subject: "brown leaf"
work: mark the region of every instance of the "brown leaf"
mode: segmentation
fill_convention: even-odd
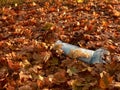
[[[46,62],[50,59],[51,53],[49,52],[43,52],[39,53],[34,53],[33,55],[33,59],[34,59],[40,62]]]
[[[32,76],[29,74],[24,73],[26,72],[20,71],[19,76],[21,82],[28,81],[26,80],[32,79]]]
[[[6,90],[15,90],[15,87],[14,87],[10,85],[9,84],[6,88]]]
[[[25,85],[20,87],[19,86],[18,90],[33,90],[32,87],[28,86],[30,85]]]
[[[66,74],[65,70],[60,70],[60,71],[55,73],[54,75],[53,82],[56,84],[60,84],[66,82],[67,79],[65,75],[66,75]]]
[[[120,82],[114,82],[110,85],[113,87],[115,87],[120,88]]]

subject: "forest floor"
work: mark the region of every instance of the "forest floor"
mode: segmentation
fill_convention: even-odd
[[[120,1],[114,0],[85,0],[81,3],[77,3],[72,0],[37,0],[33,2],[26,2],[22,4],[16,4],[9,6],[1,7],[0,10],[0,90],[107,90],[120,90]],[[98,64],[90,65],[76,59],[72,59],[60,52],[56,52],[53,48],[54,44],[56,40],[59,40],[88,49],[93,50],[100,48],[104,48],[110,52],[110,58],[111,62],[104,64]]]

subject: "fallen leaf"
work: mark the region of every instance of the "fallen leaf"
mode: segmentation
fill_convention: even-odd
[[[58,65],[59,63],[58,58],[52,58],[51,62],[49,63],[52,65]]]
[[[116,10],[113,10],[113,12],[114,16],[119,17],[120,16],[120,12]]]
[[[41,88],[44,86],[44,81],[40,80],[37,80],[37,85],[40,89]]]
[[[83,3],[85,1],[83,0],[76,0],[78,4],[79,3]]]
[[[53,79],[53,81],[54,83],[59,85],[60,84],[66,82],[67,78],[64,76],[66,75],[65,70],[60,70],[60,71],[55,73]]]
[[[15,90],[15,87],[12,86],[8,84],[8,87],[7,85],[6,90]]]
[[[113,87],[115,87],[120,88],[120,82],[114,82],[110,85]]]
[[[24,85],[20,87],[19,86],[18,90],[33,90],[32,87],[31,87],[28,85]]]
[[[21,71],[20,70],[19,77],[21,82],[28,81],[26,80],[32,79],[32,76],[29,74],[25,74],[25,72]]]
[[[70,75],[68,76],[77,75],[78,70],[74,67],[71,67],[67,69],[67,73]]]
[[[14,62],[11,60],[7,60],[9,68],[16,71],[17,70],[19,70],[20,66],[20,64],[16,62]]]
[[[103,89],[105,89],[109,87],[113,80],[113,77],[106,73],[103,73],[103,75],[99,82],[99,86]]]

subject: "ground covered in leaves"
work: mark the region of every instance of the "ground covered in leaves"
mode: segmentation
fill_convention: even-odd
[[[81,3],[77,3],[76,1],[72,0],[37,0],[33,2],[26,2],[22,4],[18,5],[17,4],[0,8],[0,90],[100,90],[104,89],[115,90],[120,90],[120,1],[114,0],[81,0]],[[88,49],[95,50],[102,47],[110,51],[110,58],[111,62],[107,64],[101,64],[89,65],[83,62],[79,61],[75,59],[72,59],[66,56],[62,53],[53,49],[54,44],[57,39],[63,40],[62,41]]]

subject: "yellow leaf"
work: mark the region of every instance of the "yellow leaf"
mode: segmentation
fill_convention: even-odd
[[[15,7],[19,6],[17,5],[19,4],[15,3]]]
[[[79,3],[83,3],[85,1],[83,0],[76,0],[78,4]]]
[[[31,4],[34,6],[36,6],[36,3],[34,2]]]

